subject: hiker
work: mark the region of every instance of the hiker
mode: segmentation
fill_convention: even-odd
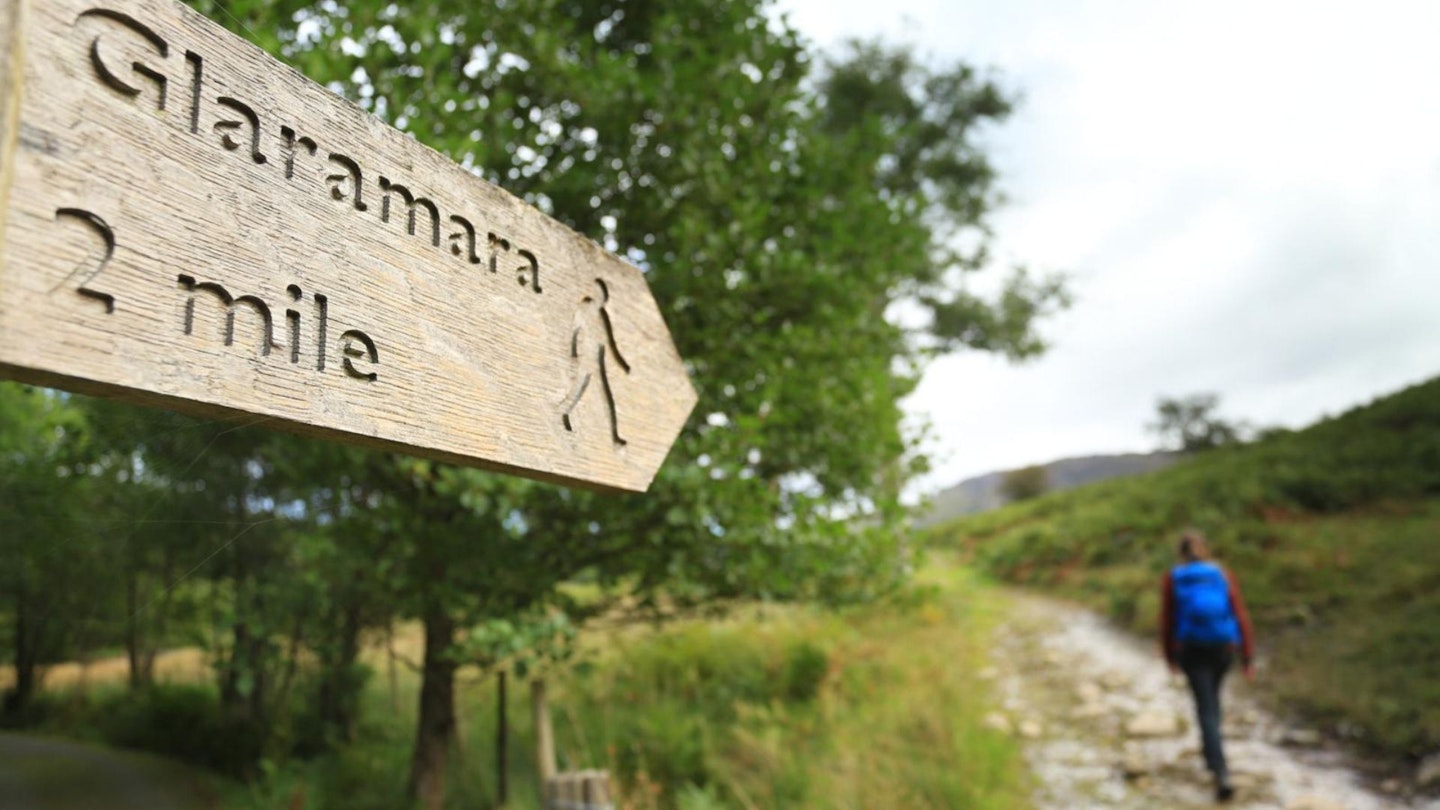
[[[1209,545],[1203,533],[1189,529],[1180,536],[1178,552],[1182,562],[1170,570],[1163,579],[1160,624],[1162,650],[1172,672],[1183,670],[1194,698],[1205,764],[1213,776],[1217,801],[1227,801],[1233,796],[1221,739],[1221,685],[1237,651],[1246,680],[1253,679],[1253,633],[1241,594],[1234,576],[1210,559]]]

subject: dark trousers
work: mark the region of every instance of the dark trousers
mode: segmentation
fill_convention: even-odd
[[[1185,674],[1195,701],[1197,718],[1200,729],[1203,754],[1207,766],[1217,779],[1225,779],[1228,775],[1221,737],[1221,686],[1233,659],[1232,644],[1183,643],[1179,652],[1178,663]]]

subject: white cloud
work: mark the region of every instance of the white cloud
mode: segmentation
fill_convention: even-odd
[[[779,7],[817,43],[878,34],[914,43],[929,54],[994,67],[1025,99],[1016,117],[988,137],[1011,204],[994,218],[999,258],[1072,273],[1079,299],[1075,308],[1049,324],[1056,349],[1036,363],[1015,367],[986,356],[962,355],[936,361],[908,407],[936,427],[938,468],[928,484],[940,487],[971,474],[1076,454],[1148,449],[1154,442],[1143,430],[1158,396],[1217,390],[1228,415],[1262,424],[1300,425],[1440,372],[1440,150],[1440,3],[1213,2],[1204,4],[1039,0],[992,4],[912,0],[784,0]]]

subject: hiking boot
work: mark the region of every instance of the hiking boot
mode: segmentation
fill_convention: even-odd
[[[1233,787],[1230,783],[1227,778],[1219,778],[1216,783],[1215,793],[1216,801],[1222,803],[1229,802],[1233,797],[1235,792]]]

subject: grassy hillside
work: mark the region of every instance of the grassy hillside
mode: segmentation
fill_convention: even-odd
[[[1440,379],[1435,379],[1300,431],[1247,446],[1214,451],[1160,472],[1054,494],[938,527],[931,532],[934,542],[965,547],[977,564],[1006,580],[1052,589],[1089,602],[1140,632],[1154,633],[1160,575],[1172,563],[1177,530],[1194,525],[1211,535],[1218,557],[1238,574],[1258,626],[1264,688],[1290,706],[1381,754],[1398,758],[1428,753],[1440,745],[1440,438]]]

